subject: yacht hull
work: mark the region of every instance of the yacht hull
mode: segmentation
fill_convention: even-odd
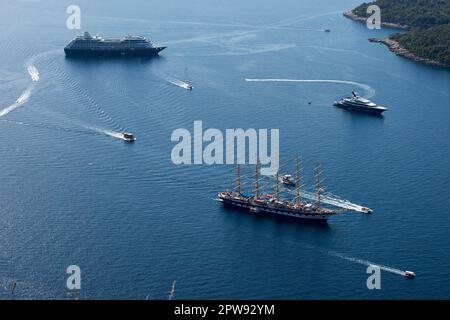
[[[366,113],[379,115],[383,113],[386,109],[375,108],[365,107],[361,107],[350,105],[348,105],[337,102],[337,103],[333,104],[337,107],[351,111],[357,111]]]

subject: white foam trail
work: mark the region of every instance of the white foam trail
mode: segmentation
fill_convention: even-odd
[[[170,44],[189,42],[206,42],[213,45],[217,45],[222,48],[224,46],[229,49],[228,53],[223,51],[219,54],[208,55],[208,56],[225,55],[233,55],[256,54],[280,50],[280,44],[267,44],[273,48],[263,48],[265,49],[257,48],[255,49],[250,47],[244,48],[244,52],[238,52],[232,51],[237,48],[232,42],[236,42],[236,38],[242,39],[242,36],[248,35],[252,35],[272,29],[286,29],[284,30],[293,29],[306,31],[323,32],[325,29],[297,28],[292,28],[291,26],[296,23],[311,20],[319,17],[341,13],[338,11],[334,11],[310,16],[301,15],[299,16],[287,19],[265,26],[247,26],[241,25],[240,27],[250,28],[251,30],[238,32],[214,34],[210,35],[195,37],[191,38],[171,41],[167,42]],[[296,47],[296,44],[284,44],[281,49],[286,49]]]
[[[21,95],[16,101],[17,104],[23,104],[28,101],[29,98],[31,94],[31,88],[30,88],[26,90],[21,94]]]
[[[24,91],[22,93],[16,100],[14,103],[0,111],[0,117],[2,117],[13,111],[18,108],[25,104],[29,99],[31,95],[32,91],[34,87],[34,84],[32,84]],[[28,74],[29,74],[32,81],[33,82],[38,82],[40,77],[38,69],[32,64],[27,67]]]
[[[342,80],[324,79],[313,80],[305,79],[270,79],[272,78],[264,79],[248,79],[248,78],[244,81],[251,82],[285,82],[308,83],[332,83],[352,85],[357,86],[365,90],[367,94],[363,96],[367,98],[372,98],[376,93],[375,89],[366,84],[353,81]]]
[[[125,139],[122,133],[102,128],[95,127],[82,125],[83,127],[87,129],[104,135],[118,139],[122,140],[126,140]]]
[[[272,29],[279,30],[308,31],[315,30],[322,31],[322,29],[301,28],[277,26],[265,26],[244,24],[230,23],[216,23],[196,21],[188,21],[166,20],[151,20],[147,19],[125,18],[116,17],[98,16],[90,16],[93,18],[98,18],[107,20],[120,21],[129,21],[143,23],[155,23],[159,25],[162,24],[167,24],[190,25],[196,26],[217,27],[242,28],[265,29],[263,30]],[[300,17],[295,17],[296,20]]]
[[[109,130],[105,129],[98,129],[97,131],[101,133],[106,134],[108,136],[118,139],[125,140],[122,133]]]
[[[39,60],[43,58],[45,58],[52,55],[58,55],[62,52],[60,51],[64,48],[60,47],[62,48],[53,49],[48,51],[42,52],[32,57],[26,61],[26,65],[28,66],[33,65]]]
[[[56,53],[60,51],[60,49],[56,49],[41,53],[30,59],[26,63],[27,67],[27,71],[30,77],[33,84],[28,87],[13,104],[7,107],[0,111],[0,117],[4,116],[12,111],[25,104],[29,99],[34,88],[34,84],[40,80],[40,74],[38,70],[35,66],[34,63],[37,59]]]
[[[367,207],[353,203],[347,200],[336,198],[332,196],[326,195],[322,195],[321,198],[321,202],[341,208],[358,212],[366,213],[367,211]],[[306,191],[303,191],[302,196],[307,199],[314,200],[316,199],[316,195],[314,193]]]
[[[382,59],[372,56],[365,54],[362,52],[355,50],[344,49],[328,47],[318,46],[312,45],[309,45],[305,46],[299,46],[299,48],[307,48],[319,50],[324,50],[334,52],[345,53],[358,55],[368,59],[370,59],[378,61],[383,61]]]
[[[169,79],[171,80],[166,80],[170,83],[177,86],[185,89],[188,90],[190,85],[187,83],[183,81],[175,79]]]
[[[405,271],[395,268],[378,264],[365,260],[353,257],[349,257],[335,252],[327,252],[332,256],[337,257],[348,261],[367,266],[375,266],[379,268],[384,271],[403,276],[405,276]]]
[[[35,82],[39,81],[40,77],[39,72],[35,66],[33,65],[29,65],[27,68],[27,70],[30,76],[32,81]]]
[[[27,88],[13,104],[7,107],[0,111],[0,117],[2,117],[6,115],[16,109],[20,107],[27,102],[30,97],[32,92],[33,86],[31,86]]]

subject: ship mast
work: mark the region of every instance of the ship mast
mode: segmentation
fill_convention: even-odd
[[[240,165],[238,162],[237,166],[237,170],[236,187],[236,191],[238,194],[239,196],[241,193],[241,187],[240,170]]]
[[[255,166],[255,198],[258,199],[259,197],[259,163],[258,160]]]
[[[300,160],[298,155],[297,153],[296,160],[296,171],[295,184],[296,182],[295,189],[295,204],[298,205],[301,203],[301,192],[300,192],[302,176],[301,175],[301,165]]]
[[[315,171],[316,185],[316,205],[317,209],[320,209],[321,203],[321,194],[322,190],[321,185],[321,171],[319,163],[318,165],[317,163]]]
[[[274,199],[277,201],[279,201],[280,191],[279,170],[277,170],[276,175],[275,193]]]

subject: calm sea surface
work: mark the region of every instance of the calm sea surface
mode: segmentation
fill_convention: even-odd
[[[386,47],[366,41],[371,37],[385,37],[393,30],[372,30],[342,17],[342,12],[357,6],[359,0],[331,1],[226,1],[78,1],[82,11],[82,29],[106,36],[141,34],[169,47],[156,59],[86,61],[65,59],[62,48],[80,31],[66,29],[66,9],[73,1],[0,1],[0,278],[6,286],[17,279],[16,298],[64,298],[66,294],[66,267],[74,263],[82,269],[82,298],[167,299],[172,282],[176,280],[175,299],[232,298],[255,299],[450,298],[450,214],[450,72],[422,65],[394,56]],[[324,226],[255,216],[221,207],[213,198],[232,181],[232,166],[175,166],[171,161],[171,132],[179,127],[193,131],[193,121],[202,119],[204,128],[279,128],[282,161],[301,153],[306,182],[312,182],[314,165],[321,162],[327,191],[374,209],[372,216],[353,212],[332,219]],[[354,89],[389,109],[382,118],[358,114],[332,107],[332,102]],[[395,268],[382,273],[381,290],[367,290],[367,262]],[[337,80],[333,82],[248,82],[244,79]],[[114,132],[132,131],[138,139],[134,145],[114,138]],[[396,269],[416,271],[417,278],[410,281],[395,273]],[[182,80],[194,84],[192,93],[172,83]],[[12,297],[2,287],[0,298]]]

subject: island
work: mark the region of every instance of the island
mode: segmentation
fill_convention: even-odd
[[[368,3],[364,3],[352,10],[344,13],[344,16],[355,21],[365,22],[369,16],[366,11],[368,6],[373,5],[378,5],[381,10],[382,27],[399,29],[403,29],[405,32],[396,32],[386,38],[380,39],[372,38],[368,41],[381,43],[388,46],[391,51],[400,56],[419,62],[446,68],[450,68],[450,0],[378,0]]]

